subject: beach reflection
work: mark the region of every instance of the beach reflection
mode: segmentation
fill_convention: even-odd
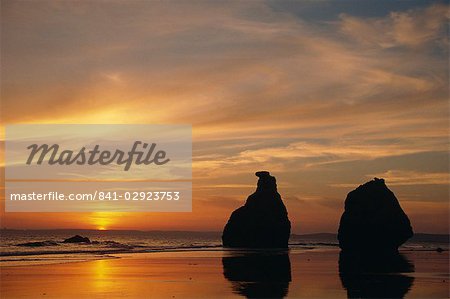
[[[230,253],[222,258],[223,269],[223,273],[226,279],[232,283],[232,288],[234,293],[250,298],[283,298],[288,294],[289,284],[291,280],[291,268],[289,256],[287,251],[278,252],[236,252]]]
[[[404,274],[414,272],[414,264],[401,254],[381,255],[359,255],[341,252],[339,258],[339,266],[340,278],[343,286],[347,291],[348,298],[403,298],[411,288],[415,278]]]
[[[92,286],[92,290],[96,293],[107,293],[113,290],[115,282],[113,278],[114,276],[113,269],[109,260],[105,259],[106,260],[99,260],[93,261],[87,265],[91,266],[90,267],[90,272],[92,279],[88,280]]]

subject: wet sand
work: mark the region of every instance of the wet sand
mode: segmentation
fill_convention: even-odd
[[[244,254],[242,252],[214,251],[164,252],[114,255],[116,258],[45,265],[1,266],[1,298],[185,298],[262,297],[323,298],[346,298],[348,290],[353,294],[374,295],[374,290],[382,290],[383,294],[408,298],[449,298],[449,257],[448,252],[439,253],[431,251],[403,251],[403,255],[414,268],[414,272],[401,273],[358,275],[344,278],[346,288],[344,288],[338,265],[339,251],[335,249],[327,250],[305,250],[295,249],[286,254]]]

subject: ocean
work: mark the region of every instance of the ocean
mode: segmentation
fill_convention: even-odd
[[[217,232],[169,231],[132,231],[110,230],[101,231],[97,230],[18,230],[2,229],[0,233],[0,263],[6,264],[15,263],[55,263],[65,261],[73,261],[103,258],[119,253],[133,253],[171,251],[215,251],[222,250],[221,233]],[[335,234],[327,233],[318,233],[320,234],[291,235],[288,248],[296,250],[320,250],[330,248],[338,248],[338,242]],[[413,238],[404,244],[399,250],[404,251],[436,250],[440,248],[447,251],[449,247],[449,235],[427,234],[416,234]],[[90,238],[91,243],[63,243],[64,240],[75,235],[79,235]]]

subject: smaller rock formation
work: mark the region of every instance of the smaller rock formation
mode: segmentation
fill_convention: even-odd
[[[396,253],[399,246],[413,236],[413,233],[409,219],[400,206],[398,201],[393,192],[389,190],[385,183],[384,179],[375,179],[360,186],[348,194],[345,203],[345,210],[341,218],[338,234],[340,248],[347,251]]]
[[[57,246],[59,245],[57,242],[49,240],[46,241],[30,242],[29,242],[18,244],[15,246],[30,247],[38,247],[53,246]]]
[[[277,190],[276,179],[266,171],[261,171],[254,174],[259,178],[256,191],[248,197],[245,205],[234,211],[224,229],[222,237],[223,246],[228,247],[257,248],[287,248],[290,234],[290,222],[288,218],[287,210]]]
[[[79,235],[76,235],[72,237],[64,240],[63,243],[91,243],[90,239],[87,237],[83,237]]]

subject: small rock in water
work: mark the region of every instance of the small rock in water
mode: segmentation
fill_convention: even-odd
[[[76,235],[72,237],[64,240],[63,243],[91,243],[89,238],[87,237],[83,237],[79,235]]]

